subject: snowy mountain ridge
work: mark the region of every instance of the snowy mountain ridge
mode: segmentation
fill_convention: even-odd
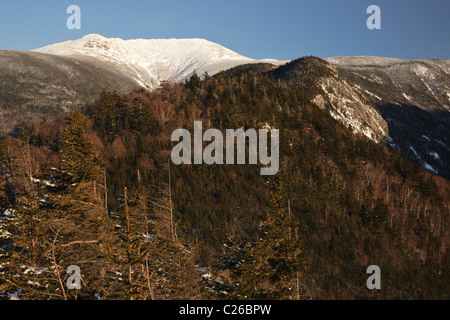
[[[47,46],[31,51],[62,56],[89,56],[105,62],[116,64],[122,71],[130,76],[141,86],[152,88],[159,86],[162,81],[177,82],[183,81],[196,72],[201,75],[207,72],[212,75],[239,65],[253,63],[268,62],[275,65],[279,65],[286,62],[270,59],[255,60],[241,55],[218,44],[202,39],[146,39],[124,40],[117,38],[106,38],[97,34],[91,34],[77,40],[68,41]]]
[[[374,107],[387,125],[382,133],[388,133],[388,140],[409,159],[422,165],[431,172],[449,177],[448,164],[450,160],[450,59],[431,59],[409,60],[363,56],[357,57],[336,57],[325,59],[337,69],[341,78],[351,85],[355,91]],[[377,126],[379,117],[370,115],[369,119]],[[345,119],[348,123],[353,118],[346,115]],[[338,96],[342,100],[346,94],[342,93]],[[352,110],[359,110],[355,106]],[[349,100],[358,101],[353,98]],[[365,118],[360,116],[360,120]]]
[[[355,133],[364,135],[377,142],[384,142],[398,149],[411,160],[421,164],[429,170],[450,178],[448,166],[450,158],[450,60],[427,59],[415,60],[364,56],[305,59],[313,63],[298,64],[299,59],[291,61],[281,61],[269,59],[255,60],[239,54],[216,43],[202,39],[145,39],[125,40],[92,34],[79,39],[51,45],[31,51],[0,50],[0,95],[5,98],[0,101],[0,135],[10,132],[19,121],[41,118],[49,119],[61,112],[71,112],[96,99],[102,90],[126,93],[137,87],[156,89],[164,82],[182,82],[190,77],[193,73],[213,75],[226,70],[250,64],[265,63],[264,72],[279,74],[274,80],[289,82],[300,89],[310,79],[317,90],[312,98],[311,103],[323,109],[328,108],[332,117],[343,123]]]

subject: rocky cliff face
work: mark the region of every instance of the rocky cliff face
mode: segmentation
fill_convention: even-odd
[[[273,78],[286,81],[288,85],[297,87],[307,93],[309,98],[313,104],[322,109],[328,108],[331,115],[349,128],[356,134],[362,134],[377,142],[385,141],[389,139],[388,127],[386,122],[377,111],[374,105],[362,95],[358,88],[354,86],[343,78],[335,67],[323,60],[312,57],[306,57],[294,61],[269,73]]]
[[[321,94],[317,95],[312,101],[318,106],[323,108],[328,103],[331,107],[330,114],[336,119],[343,123],[355,133],[364,135],[377,142],[385,141],[389,139],[388,125],[372,104],[354,87],[338,75],[331,77],[320,78],[317,84],[321,90]]]
[[[450,62],[446,60],[408,60],[368,57],[343,57],[331,58],[326,61],[312,57],[295,60],[268,73],[270,76],[307,92],[312,104],[322,108],[327,108],[332,116],[348,127],[356,134],[362,134],[377,142],[385,143],[397,149],[411,160],[422,165],[430,171],[446,177],[450,177],[449,162],[450,164]]]
[[[365,57],[346,57],[326,59],[338,69],[340,77],[344,79],[374,107],[387,123],[390,142],[411,160],[421,164],[429,170],[437,174],[450,177],[449,163],[450,157],[450,60],[405,60],[385,58]]]
[[[433,112],[446,112],[450,111],[450,60],[433,60],[429,59],[419,60],[406,60],[386,58],[368,57],[337,57],[327,59],[327,61],[337,68],[342,77],[356,86],[367,99],[373,103],[378,105],[390,103],[405,104],[415,105],[423,110]]]

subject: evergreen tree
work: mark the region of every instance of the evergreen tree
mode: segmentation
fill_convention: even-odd
[[[52,258],[52,233],[51,226],[53,219],[50,203],[47,197],[46,183],[35,177],[36,169],[32,164],[29,144],[31,133],[23,129],[19,138],[9,149],[2,161],[2,177],[6,180],[1,184],[9,195],[8,216],[1,218],[0,228],[1,248],[7,248],[2,256],[3,265],[7,267],[3,269],[2,275],[15,275],[15,277],[5,279],[7,291],[20,293],[21,298],[32,299],[67,298],[66,293],[62,294],[58,273]]]
[[[224,263],[221,268],[231,271],[231,286],[227,289],[231,294],[230,298],[247,299],[297,299],[301,297],[300,278],[307,269],[306,259],[302,255],[302,248],[296,224],[291,213],[289,203],[285,196],[284,183],[278,176],[270,180],[270,189],[269,210],[267,214],[267,219],[261,222],[258,228],[255,239],[251,241],[244,241],[237,244],[230,239],[228,246],[231,253],[224,257]]]
[[[62,164],[60,174],[57,178],[59,185],[64,187],[84,181],[97,181],[101,176],[102,171],[100,158],[92,142],[89,138],[87,133],[88,119],[81,111],[79,111],[69,116],[68,127],[59,137],[60,151],[62,155]]]
[[[200,292],[195,272],[192,249],[188,243],[183,243],[176,233],[170,178],[170,166],[169,169],[169,183],[164,183],[161,188],[154,186],[155,192],[150,192],[146,187],[142,186],[130,194],[124,189],[124,201],[120,216],[120,226],[116,231],[119,239],[114,252],[114,259],[126,277],[127,282],[116,285],[116,292],[122,292],[122,297],[133,299],[191,299],[196,297]]]
[[[50,173],[48,178],[53,184],[48,188],[51,192],[47,197],[51,204],[53,220],[50,226],[54,238],[53,250],[58,257],[59,267],[64,270],[71,265],[77,265],[81,269],[85,289],[80,291],[86,298],[103,292],[105,296],[108,291],[108,282],[104,274],[112,266],[111,255],[111,248],[113,244],[112,231],[112,223],[107,214],[105,199],[106,187],[103,183],[102,176],[103,171],[98,153],[88,135],[88,121],[85,115],[80,111],[70,116],[67,129],[60,135],[59,140],[62,164],[60,169],[53,169]]]
[[[198,76],[196,72],[194,72],[192,76],[186,82],[186,87],[190,89],[194,94],[198,94],[202,84],[200,77]]]

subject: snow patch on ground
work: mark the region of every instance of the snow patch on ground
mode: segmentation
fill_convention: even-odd
[[[423,82],[430,92],[434,95],[435,95],[434,91],[430,88],[428,84],[422,79]]]
[[[413,152],[417,159],[421,159],[421,158],[417,152],[412,145],[411,147],[410,145],[409,149]]]
[[[439,154],[435,152],[429,152],[429,155],[433,157],[434,159],[439,160],[440,158]]]
[[[429,171],[434,172],[432,173],[438,174],[438,171],[430,165],[427,163],[425,163],[423,164],[425,168]]]
[[[378,96],[366,90],[364,90],[365,92],[373,97],[375,97],[377,99],[381,101],[382,99]]]

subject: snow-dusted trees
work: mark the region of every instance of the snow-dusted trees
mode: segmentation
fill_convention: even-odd
[[[60,170],[53,170],[49,177],[52,182],[53,192],[49,198],[52,205],[52,213],[55,220],[51,225],[51,229],[54,234],[56,250],[63,270],[72,265],[78,265],[81,270],[83,283],[87,290],[79,291],[89,296],[97,293],[101,295],[102,291],[107,291],[107,281],[105,275],[106,270],[111,267],[111,249],[113,245],[112,228],[112,223],[107,215],[105,199],[106,187],[104,183],[103,171],[100,158],[87,132],[87,118],[81,111],[69,116],[68,126],[61,134],[58,139],[62,161]]]
[[[64,296],[56,292],[56,275],[52,267],[50,256],[51,247],[46,240],[49,234],[49,222],[51,217],[47,206],[45,184],[34,176],[39,173],[31,160],[30,143],[31,131],[23,127],[17,139],[11,139],[5,153],[1,158],[0,186],[1,190],[2,206],[8,208],[0,221],[2,267],[4,272],[0,280],[8,291],[20,293],[29,297],[33,295],[37,297],[53,296],[62,297]],[[16,275],[14,278],[9,275]]]
[[[266,219],[260,223],[255,237],[251,240],[236,243],[231,238],[226,245],[228,252],[223,258],[223,263],[219,268],[227,270],[230,281],[228,285],[221,283],[215,284],[215,292],[227,293],[229,298],[238,299],[297,299],[304,298],[304,289],[300,283],[300,278],[307,268],[306,258],[302,254],[302,247],[297,226],[290,210],[289,201],[286,199],[283,180],[277,176],[270,180],[270,191],[269,208]]]
[[[119,239],[113,255],[115,263],[120,267],[122,278],[114,284],[117,292],[121,292],[122,297],[133,299],[191,299],[196,297],[200,292],[194,266],[194,255],[190,246],[177,236],[170,179],[170,167],[168,167],[168,182],[160,186],[151,186],[151,189],[141,185],[136,190],[129,192],[125,187],[123,195],[123,204],[118,213],[116,218],[118,222],[116,229]]]
[[[95,297],[102,299],[147,299],[194,298],[200,293],[195,272],[192,250],[189,245],[177,236],[171,187],[170,166],[167,173],[167,181],[157,186],[147,186],[141,184],[129,191],[125,187],[120,201],[121,205],[116,212],[108,212],[106,178],[100,157],[89,136],[88,120],[81,111],[69,116],[66,129],[59,134],[53,143],[61,159],[61,166],[38,170],[32,164],[29,143],[29,133],[10,145],[6,154],[2,155],[1,194],[2,207],[10,208],[8,217],[1,217],[2,271],[0,282],[2,291],[19,293],[20,297],[26,299],[71,299],[76,298],[91,299]],[[81,272],[81,290],[70,290],[66,283],[69,276],[66,271],[69,266],[78,266]]]
[[[15,148],[10,148],[10,154],[3,157],[3,170],[7,172],[2,177],[7,180],[2,186],[15,190],[11,197],[13,213],[4,226],[10,235],[7,256],[8,262],[8,275],[15,274],[19,276],[5,280],[13,287],[21,290],[23,296],[29,298],[40,298],[57,297],[65,299],[78,295],[77,291],[69,292],[66,287],[66,269],[71,265],[79,265],[82,275],[82,284],[89,290],[79,291],[87,295],[100,291],[105,285],[101,276],[109,262],[108,250],[111,246],[111,230],[103,199],[104,186],[99,183],[102,171],[99,158],[87,133],[87,119],[80,111],[69,117],[67,129],[61,133],[57,141],[62,159],[61,167],[38,171],[32,164],[28,141],[31,135],[23,133]]]

